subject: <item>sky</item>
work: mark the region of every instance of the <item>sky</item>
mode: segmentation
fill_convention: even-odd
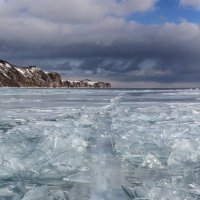
[[[95,81],[100,80],[111,82],[114,87],[152,88],[157,87],[200,87],[200,0],[72,0],[0,0],[0,58],[18,66],[36,65],[47,71],[56,71],[62,74],[63,79],[78,80],[87,78]]]

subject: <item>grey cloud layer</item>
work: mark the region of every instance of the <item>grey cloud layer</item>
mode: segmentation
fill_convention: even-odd
[[[189,22],[183,22],[179,24],[167,23],[163,25],[142,25],[135,22],[126,21],[123,17],[135,12],[141,12],[153,10],[157,1],[155,0],[122,0],[117,3],[113,0],[83,0],[76,0],[72,1],[64,0],[53,1],[45,0],[21,0],[20,3],[12,0],[8,1],[4,1],[0,0],[0,24],[1,28],[0,41],[0,53],[4,58],[17,63],[22,63],[26,60],[31,60],[32,64],[36,63],[49,65],[45,68],[60,70],[68,76],[79,76],[102,77],[106,79],[111,79],[115,81],[129,82],[134,81],[153,81],[161,83],[180,82],[190,82],[195,81],[200,82],[198,76],[200,72],[200,26]]]
[[[28,17],[32,16],[33,17],[45,19],[48,21],[54,21],[68,23],[72,23],[76,22],[78,23],[89,22],[99,20],[107,16],[113,15],[118,16],[122,16],[127,15],[134,12],[142,12],[150,10],[154,7],[157,0],[96,0],[72,0],[74,1],[68,0],[59,0],[55,1],[51,0],[22,0],[18,1],[12,0],[7,1],[5,0],[0,0],[0,15],[7,16],[17,16]]]

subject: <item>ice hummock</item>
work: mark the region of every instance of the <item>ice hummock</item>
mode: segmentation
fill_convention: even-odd
[[[89,200],[114,200],[143,199],[158,200],[162,199],[181,200],[200,199],[200,109],[199,102],[200,94],[199,90],[145,90],[141,91],[135,90],[52,90],[0,89],[0,96],[0,181],[0,199],[15,200],[22,199],[39,200],[78,200],[82,199]]]

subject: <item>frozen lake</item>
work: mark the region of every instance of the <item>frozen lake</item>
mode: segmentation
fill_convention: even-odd
[[[84,89],[13,89],[1,88],[0,93],[0,200],[128,200],[132,199],[155,200],[200,200],[200,90],[196,89],[174,90],[150,90]]]

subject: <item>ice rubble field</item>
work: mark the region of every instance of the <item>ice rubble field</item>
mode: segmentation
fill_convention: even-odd
[[[116,90],[40,89],[0,89],[0,200],[107,200],[126,200],[130,199],[163,200],[200,200],[200,90]]]

